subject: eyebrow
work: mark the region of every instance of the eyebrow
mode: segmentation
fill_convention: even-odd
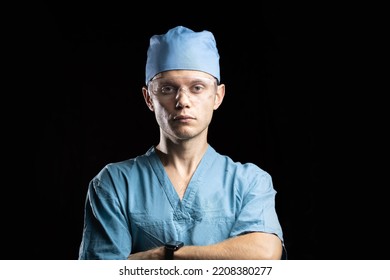
[[[214,82],[214,80],[209,78],[197,77],[166,77],[162,78],[159,78],[153,81],[158,81],[159,79],[167,81],[178,82],[182,82],[181,79],[189,80],[191,82],[206,82],[204,81],[210,82]],[[178,78],[180,79],[177,79]]]

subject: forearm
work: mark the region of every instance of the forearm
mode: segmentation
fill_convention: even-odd
[[[231,238],[216,244],[204,246],[185,246],[174,253],[174,259],[189,260],[213,260],[233,259],[240,260],[249,259],[253,260],[260,259],[280,259],[282,254],[282,244],[279,238],[272,234],[262,233],[256,232],[258,233],[251,233]],[[164,247],[159,247],[148,251],[131,254],[127,259],[136,259],[140,260],[153,259],[164,259]]]
[[[165,251],[164,247],[159,247],[145,251],[135,253],[128,256],[128,260],[163,260],[165,257]]]
[[[280,259],[282,254],[282,244],[279,238],[272,234],[262,233],[256,232],[258,233],[251,233],[235,237],[213,245],[205,246],[185,246],[176,252],[175,251],[174,259],[213,259],[217,260],[228,259],[253,259],[251,260],[260,259]]]

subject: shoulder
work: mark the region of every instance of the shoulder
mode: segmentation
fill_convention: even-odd
[[[143,168],[139,168],[144,166],[149,165],[150,157],[152,157],[154,153],[153,149],[151,148],[144,154],[131,158],[122,161],[114,162],[109,163],[104,166],[93,179],[98,181],[107,183],[116,184],[120,181],[127,181],[136,174],[148,169]]]
[[[230,156],[218,153],[214,148],[210,147],[210,153],[213,153],[216,161],[219,164],[223,164],[229,172],[233,172],[241,174],[244,176],[248,175],[252,175],[270,177],[270,174],[266,171],[254,163],[250,162],[242,162],[233,160]]]
[[[254,163],[250,162],[242,162],[233,160],[230,156],[224,155],[217,152],[213,149],[212,153],[215,153],[215,161],[218,165],[222,165],[225,171],[226,175],[234,180],[236,186],[246,186],[248,187],[261,186],[264,188],[273,188],[272,183],[272,178],[270,174],[259,166]]]

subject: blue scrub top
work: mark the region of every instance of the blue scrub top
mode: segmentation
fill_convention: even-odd
[[[127,259],[129,254],[150,249],[159,246],[171,240],[181,240],[186,245],[206,245],[213,244],[234,236],[249,232],[266,232],[275,234],[283,241],[282,230],[275,209],[275,192],[270,174],[251,163],[242,164],[216,152],[210,145],[190,181],[182,201],[179,197],[169,179],[153,146],[145,154],[125,161],[107,164],[90,182],[86,199],[84,228],[79,253],[79,259]]]

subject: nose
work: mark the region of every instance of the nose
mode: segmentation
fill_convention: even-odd
[[[177,102],[176,105],[177,108],[181,108],[188,107],[190,104],[190,96],[187,91],[187,89],[181,87],[177,90],[176,99]]]

